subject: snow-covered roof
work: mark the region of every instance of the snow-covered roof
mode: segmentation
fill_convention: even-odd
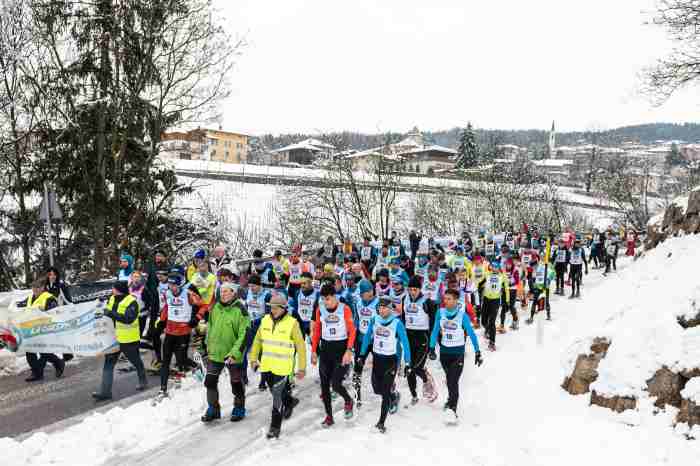
[[[546,159],[542,160],[538,160],[533,162],[534,165],[540,167],[564,167],[569,165],[573,165],[573,161],[569,159]]]
[[[432,145],[428,146],[424,146],[416,147],[415,149],[411,149],[406,151],[401,151],[397,153],[400,155],[410,155],[425,152],[441,152],[453,155],[455,155],[458,153],[456,150],[449,148],[437,145]]]
[[[326,150],[331,150],[335,149],[335,147],[322,141],[312,138],[307,139],[276,150],[271,151],[272,153],[276,153],[289,151],[294,150],[307,150],[315,152],[322,152]]]
[[[362,151],[351,154],[344,157],[347,159],[355,159],[367,157],[381,157],[393,161],[400,161],[404,158],[396,154],[386,154],[382,153],[379,149],[370,149],[368,150]]]

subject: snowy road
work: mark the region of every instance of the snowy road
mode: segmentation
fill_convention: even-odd
[[[335,427],[325,430],[320,428],[323,413],[314,371],[295,391],[301,402],[290,421],[283,423],[281,439],[267,442],[263,437],[269,422],[271,402],[269,394],[257,392],[254,375],[248,397],[249,416],[237,425],[228,421],[231,405],[230,387],[225,379],[220,382],[224,420],[205,426],[199,420],[205,406],[203,386],[191,379],[155,409],[146,401],[87,418],[84,422],[49,436],[38,434],[20,444],[0,440],[0,450],[8,451],[11,464],[120,465],[172,465],[182,464],[225,465],[310,465],[322,462],[335,465],[401,465],[562,466],[622,464],[681,466],[696,464],[700,453],[700,441],[688,441],[672,429],[673,408],[653,416],[650,410],[629,411],[620,415],[588,404],[588,395],[572,397],[560,388],[570,351],[577,341],[602,326],[629,297],[618,295],[621,278],[647,273],[642,260],[635,263],[620,259],[620,270],[604,279],[597,270],[584,277],[581,301],[555,297],[552,302],[553,322],[545,322],[544,345],[536,345],[536,324],[497,337],[497,353],[484,352],[485,364],[476,369],[471,351],[467,354],[461,383],[460,426],[450,428],[444,424],[441,407],[446,394],[442,384],[443,374],[435,361],[429,366],[442,392],[434,404],[422,402],[410,409],[403,406],[408,397],[407,386],[402,382],[402,408],[387,420],[387,435],[375,434],[371,429],[378,417],[378,400],[364,392],[367,400],[355,420],[346,424],[338,414]]]

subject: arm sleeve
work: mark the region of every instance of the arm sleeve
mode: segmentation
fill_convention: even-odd
[[[316,354],[318,346],[320,339],[321,330],[320,311],[317,306],[314,314],[315,318],[311,324],[312,330],[312,353]]]
[[[440,323],[438,318],[437,317],[437,311],[435,314],[434,323],[432,329],[429,345],[430,349],[434,349],[436,347],[438,338],[440,331]]]
[[[411,358],[410,347],[407,336],[405,328],[403,324],[399,322],[397,326],[397,337],[401,345],[403,351],[403,355],[406,365],[411,365]]]
[[[475,352],[479,352],[480,351],[477,337],[473,329],[470,321],[464,315],[463,322],[463,328],[466,330]]]
[[[251,363],[258,361],[261,349],[260,326],[254,336],[253,341],[249,355],[249,359]],[[298,325],[295,327],[298,328]]]
[[[307,358],[306,353],[306,344],[302,335],[298,321],[295,321],[292,332],[292,336],[296,350],[297,356],[297,371],[305,371]]]
[[[235,342],[231,350],[228,355],[232,357],[236,360],[240,359],[242,356],[242,350],[244,347],[247,333],[250,326],[250,317],[246,314],[242,313],[239,319],[239,331]],[[210,324],[212,323],[214,314],[210,314]]]
[[[437,308],[435,304],[432,300],[429,299],[425,301],[425,307],[427,314],[428,312],[429,320],[429,328],[432,330],[434,326]]]
[[[468,316],[472,322],[476,322],[476,315],[470,300],[466,300],[466,297],[465,299],[465,304],[466,312]]]
[[[116,312],[111,312],[111,317],[115,320],[125,324],[130,324],[134,322],[138,317],[139,312],[138,311],[138,305],[135,301],[129,305],[125,311],[126,312],[122,315]]]
[[[163,322],[166,322],[168,317],[168,307],[167,303],[165,303],[160,313],[159,320]]]
[[[61,285],[60,289],[63,294],[64,298],[66,302],[72,303],[72,297],[70,293],[69,288],[63,281]]]
[[[349,306],[345,306],[344,311],[344,317],[347,330],[348,334],[347,345],[347,350],[352,350],[354,347],[356,336],[356,328],[354,324],[353,317],[353,313]]]
[[[371,342],[373,338],[373,332],[374,320],[371,320],[367,331],[364,336],[362,343],[360,354],[362,356],[366,356]]]

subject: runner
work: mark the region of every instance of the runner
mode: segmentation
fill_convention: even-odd
[[[575,297],[580,297],[580,290],[582,279],[583,270],[583,265],[585,265],[585,273],[588,274],[588,262],[585,251],[582,247],[580,239],[576,239],[570,255],[570,274],[572,285],[572,290],[570,298],[571,299]]]
[[[457,303],[459,293],[455,290],[450,289],[445,292],[445,306],[438,311],[431,335],[430,344],[431,351],[439,342],[440,348],[440,361],[447,379],[448,398],[443,409],[447,414],[449,423],[458,423],[459,380],[463,371],[465,351],[465,332],[469,335],[475,354],[475,365],[480,366],[483,362],[480,351],[477,337],[472,327],[470,320],[465,312],[458,308]]]
[[[322,425],[327,428],[334,424],[331,402],[331,388],[343,398],[345,403],[344,411],[346,420],[353,416],[353,401],[342,382],[352,361],[352,351],[355,341],[356,333],[351,310],[348,306],[338,301],[333,287],[327,284],[321,288],[321,298],[316,309],[313,329],[311,362],[315,367],[320,361],[319,370],[323,403],[326,415]]]
[[[257,275],[253,275],[248,280],[248,288],[245,299],[246,309],[251,321],[250,331],[247,340],[247,353],[248,353],[263,318],[267,312],[267,305],[270,301],[271,297],[270,291],[261,287],[261,278]],[[258,387],[260,391],[266,390],[264,373],[261,373],[260,381]],[[243,363],[244,368],[247,368],[247,354]]]
[[[505,262],[505,273],[508,278],[508,293],[504,288],[501,300],[501,308],[500,325],[497,331],[500,333],[505,333],[505,323],[506,311],[510,311],[512,318],[512,323],[510,328],[513,330],[518,330],[518,316],[516,308],[517,292],[521,285],[520,278],[520,272],[514,265],[513,259],[507,259]],[[504,296],[507,292],[509,296]]]
[[[311,335],[311,322],[313,318],[314,311],[318,305],[319,299],[319,294],[314,288],[312,284],[312,275],[308,272],[303,272],[301,276],[301,287],[295,296],[290,298],[289,303],[289,307],[292,311],[292,315],[299,321],[301,331],[304,338]]]
[[[399,393],[394,390],[395,379],[398,371],[400,358],[402,353],[406,364],[405,375],[411,375],[411,353],[404,326],[400,320],[394,315],[392,307],[393,303],[389,297],[384,296],[379,299],[378,315],[373,318],[363,339],[359,362],[361,367],[364,366],[370,347],[373,356],[372,377],[372,385],[375,393],[382,396],[382,401],[380,415],[378,422],[375,426],[380,433],[386,432],[385,422],[391,408],[399,405]]]
[[[485,327],[486,331],[486,335],[489,341],[489,351],[496,351],[496,347],[495,343],[496,337],[496,322],[501,304],[502,295],[505,291],[506,302],[509,306],[510,300],[510,293],[508,279],[501,271],[501,266],[499,261],[494,260],[491,264],[491,269],[486,273],[484,282],[482,306],[482,312],[486,317],[486,322]]]
[[[436,306],[434,302],[422,294],[420,280],[416,276],[409,281],[408,292],[404,298],[402,319],[405,325],[411,354],[411,366],[413,370],[408,375],[407,380],[412,397],[411,404],[418,404],[416,376],[420,377],[423,383],[423,396],[430,401],[434,401],[437,395],[432,377],[425,366],[429,353],[430,332],[434,325]]]

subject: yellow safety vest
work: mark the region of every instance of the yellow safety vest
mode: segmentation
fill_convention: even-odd
[[[54,297],[51,293],[45,291],[38,297],[35,300],[32,294],[27,300],[27,308],[35,308],[44,311],[46,310],[47,302],[50,299]]]
[[[216,276],[210,272],[206,277],[207,287],[197,287],[197,291],[198,291],[201,297],[203,304],[210,304],[214,297],[216,289]]]
[[[271,316],[267,315],[263,318],[259,329],[262,347],[261,356],[261,372],[271,372],[276,375],[285,376],[291,374],[294,367],[295,345],[293,340],[292,333],[294,326],[298,321],[288,314],[275,324]]]
[[[128,324],[117,321],[115,321],[115,330],[116,338],[119,343],[132,343],[140,341],[140,332],[138,316],[132,323]],[[122,315],[126,315],[126,310],[130,304],[135,303],[136,299],[131,295],[126,295],[118,305],[116,313]],[[111,311],[113,307],[115,299],[113,295],[109,300],[106,306],[106,309]]]
[[[503,290],[505,289],[507,283],[507,279],[502,273],[498,273],[491,271],[486,273],[484,281],[483,296],[491,300],[499,299]]]

